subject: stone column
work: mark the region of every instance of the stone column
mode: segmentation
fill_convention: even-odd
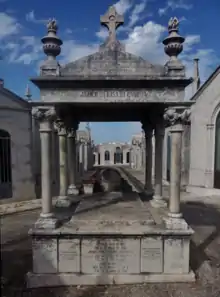
[[[153,194],[152,179],[152,137],[153,129],[152,125],[148,124],[149,123],[144,123],[142,127],[145,133],[145,145],[146,149],[145,158],[146,158],[145,165],[145,188],[146,194],[151,195]]]
[[[186,109],[182,107],[177,107],[175,108],[170,108],[166,110],[164,117],[165,120],[168,121],[171,126],[170,132],[171,134],[171,166],[170,187],[170,191],[169,210],[168,217],[171,218],[167,220],[166,223],[169,228],[181,228],[187,225],[184,220],[179,220],[182,218],[182,214],[180,208],[181,179],[181,163],[182,141],[183,125],[189,118],[190,114],[190,110]]]
[[[81,179],[82,177],[84,172],[84,168],[83,163],[84,165],[84,157],[83,153],[84,149],[83,150],[84,146],[83,140],[80,139],[79,142],[79,175]]]
[[[86,172],[88,169],[88,144],[86,139],[84,146],[83,155],[84,153],[84,171]]]
[[[155,175],[154,182],[155,188],[154,193],[153,200],[151,200],[151,205],[155,207],[160,207],[167,206],[167,204],[163,199],[162,194],[163,196],[163,170],[162,172],[163,166],[163,146],[165,130],[165,126],[163,122],[163,119],[159,119],[158,121],[161,120],[161,122],[157,123],[155,127],[155,134],[154,132],[155,140],[155,156],[154,161]]]
[[[55,108],[39,107],[35,107],[32,111],[33,116],[39,120],[40,124],[41,153],[41,180],[42,202],[42,210],[40,216],[35,225],[36,228],[56,228],[58,225],[58,220],[54,215],[52,211],[52,173],[51,168],[52,170],[51,157],[51,152],[52,144],[51,146],[52,138],[52,123],[56,116]]]
[[[59,144],[59,174],[60,172],[59,181],[60,181],[59,186],[59,196],[57,201],[56,206],[61,207],[69,206],[70,204],[70,200],[68,197],[68,177],[67,148],[67,129],[63,121],[57,119],[56,123],[56,127],[58,132]]]
[[[68,150],[67,148],[68,154],[68,161],[69,179],[69,183],[68,194],[71,195],[78,195],[79,193],[79,191],[76,186],[76,177],[77,171],[76,173],[77,168],[77,164],[76,145],[76,131],[77,127],[75,127],[70,129],[69,129],[67,138]]]

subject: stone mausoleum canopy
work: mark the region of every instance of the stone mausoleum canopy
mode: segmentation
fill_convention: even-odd
[[[181,80],[184,87],[192,81],[185,78],[185,68],[178,59],[178,55],[182,52],[184,39],[178,34],[179,24],[177,18],[171,18],[168,26],[169,36],[163,42],[165,46],[165,52],[171,59],[164,65],[154,65],[140,57],[134,55],[130,53],[126,52],[125,46],[118,41],[116,35],[116,29],[124,23],[124,17],[118,14],[114,6],[111,6],[105,15],[101,17],[101,24],[109,30],[109,35],[104,43],[100,47],[98,52],[62,66],[61,67],[56,58],[61,52],[62,41],[57,35],[58,26],[56,20],[49,20],[47,27],[48,31],[48,35],[42,38],[43,47],[44,51],[48,58],[41,67],[41,73],[39,78],[31,80],[39,86],[43,78],[48,81],[52,76],[54,80],[106,80],[162,80],[179,79],[179,83]]]

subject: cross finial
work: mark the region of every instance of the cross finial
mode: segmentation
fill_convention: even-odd
[[[123,24],[124,24],[124,18],[123,16],[118,14],[114,6],[111,6],[108,10],[106,14],[103,17],[102,15],[100,20],[102,25],[108,28],[109,32],[109,38],[112,40],[116,40],[116,29]]]

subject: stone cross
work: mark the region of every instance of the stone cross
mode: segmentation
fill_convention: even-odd
[[[115,40],[116,38],[116,29],[124,23],[124,18],[123,16],[118,14],[114,6],[111,6],[107,12],[103,17],[102,15],[100,20],[102,25],[108,28],[109,32],[109,37],[111,40]]]

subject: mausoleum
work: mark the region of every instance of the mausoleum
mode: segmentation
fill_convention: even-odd
[[[48,34],[42,38],[43,48],[47,58],[40,68],[40,76],[31,79],[34,84],[38,86],[41,92],[41,101],[35,104],[32,112],[35,119],[39,121],[41,144],[42,211],[34,227],[30,232],[33,243],[33,271],[28,274],[28,287],[57,285],[96,284],[112,284],[142,282],[175,281],[194,281],[194,274],[189,267],[190,251],[190,239],[193,232],[183,217],[180,207],[181,168],[182,134],[189,122],[193,101],[184,101],[185,88],[193,81],[185,76],[185,68],[177,56],[183,51],[184,38],[179,35],[179,22],[177,18],[171,18],[168,25],[168,35],[163,41],[165,53],[170,57],[165,65],[154,65],[140,57],[128,53],[123,45],[116,39],[116,29],[124,22],[123,17],[117,13],[114,7],[110,7],[106,14],[101,17],[101,24],[108,28],[109,36],[96,53],[62,66],[58,62],[56,58],[61,52],[62,41],[57,35],[57,22],[53,19],[48,22]],[[143,201],[133,180],[124,167],[120,166],[115,169],[121,177],[121,183],[129,185],[130,192],[107,192],[79,197],[76,182],[76,132],[80,121],[88,122],[117,121],[141,121],[145,137],[144,149],[145,167],[145,185],[144,194],[147,200]],[[162,192],[163,178],[163,141],[166,127],[170,127],[171,156],[169,205],[164,201]],[[60,191],[55,210],[52,206],[52,174],[51,170],[54,159],[50,152],[56,150],[56,144],[51,140],[54,127],[59,134],[59,185]],[[154,190],[152,183],[153,134],[155,139]],[[67,134],[70,139],[68,149],[66,142]],[[122,157],[122,149],[115,157]]]

